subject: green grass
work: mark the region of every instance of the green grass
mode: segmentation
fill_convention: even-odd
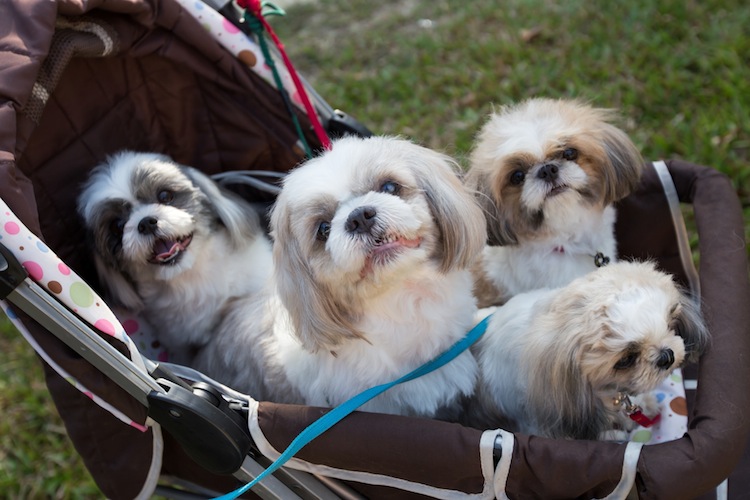
[[[95,498],[101,495],[79,457],[75,452],[44,383],[41,363],[32,349],[9,322],[4,314],[0,313],[0,416],[0,495],[4,498],[32,499],[39,498],[62,499]]]
[[[333,0],[290,7],[288,17],[273,22],[297,67],[332,105],[350,113],[377,133],[400,134],[451,154],[464,163],[475,133],[493,107],[533,96],[574,97],[591,101],[594,105],[619,109],[624,127],[647,159],[680,158],[717,168],[731,177],[743,204],[746,221],[750,218],[750,6],[740,0],[666,1],[635,0],[630,2],[521,0],[472,2],[415,0],[386,4],[361,0]]]
[[[475,133],[493,107],[533,96],[580,97],[602,107],[618,108],[622,116],[622,124],[648,159],[681,158],[720,169],[732,179],[743,206],[746,222],[750,220],[750,5],[743,0],[632,0],[628,2],[518,0],[492,1],[415,0],[380,2],[360,0],[322,0],[290,6],[287,16],[272,21],[298,69],[333,106],[352,114],[376,133],[404,135],[430,147],[448,152],[464,163]],[[0,441],[0,493],[9,498],[76,498],[96,496],[96,490],[73,450],[44,386],[39,363],[24,341],[0,321]]]

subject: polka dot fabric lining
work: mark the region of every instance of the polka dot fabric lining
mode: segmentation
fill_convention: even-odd
[[[138,349],[128,335],[119,320],[100,297],[46,245],[22,224],[5,203],[0,199],[0,242],[13,253],[28,273],[30,278],[78,315],[85,321],[101,332],[123,342],[128,348],[131,358],[138,367],[146,371]],[[81,383],[70,376],[50,359],[42,355],[48,363],[66,380],[98,404],[121,420],[142,431],[146,431],[146,426],[133,421],[116,410],[102,399],[89,391]],[[15,316],[7,304],[2,304],[7,316],[13,321]],[[13,323],[23,334],[22,325],[17,320]],[[31,341],[31,336],[26,339]]]
[[[275,88],[275,83],[271,69],[265,62],[259,45],[220,14],[200,0],[178,0],[179,4],[195,17],[212,37],[233,55]],[[282,83],[292,102],[302,110],[305,110],[301,99],[295,87],[291,76],[282,63],[278,64],[276,69],[280,72]]]

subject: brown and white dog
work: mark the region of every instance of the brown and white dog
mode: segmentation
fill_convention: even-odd
[[[477,270],[477,294],[481,307],[499,304],[518,293],[538,288],[560,286],[608,261],[616,260],[617,252],[614,234],[615,210],[612,204],[629,194],[638,184],[643,166],[641,155],[629,137],[612,123],[614,115],[613,111],[592,107],[579,101],[533,98],[516,105],[504,107],[491,115],[480,131],[470,159],[470,167],[466,177],[467,186],[475,191],[487,217],[488,244]]]
[[[473,348],[480,366],[480,380],[477,392],[470,405],[468,423],[484,428],[503,426],[508,430],[554,438],[597,439],[606,431],[635,425],[623,413],[625,396],[647,402],[649,394],[675,369],[689,361],[696,361],[708,342],[708,332],[701,315],[698,303],[677,287],[670,275],[657,270],[652,263],[620,261],[586,274],[563,287],[540,289],[516,295],[494,312],[484,335]],[[643,414],[653,416],[649,407]]]

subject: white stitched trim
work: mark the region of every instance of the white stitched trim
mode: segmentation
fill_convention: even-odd
[[[480,439],[480,457],[482,472],[485,481],[483,489],[483,494],[490,494],[489,498],[495,498],[495,489],[494,484],[495,480],[494,459],[494,447],[496,441],[503,431],[498,430],[488,430],[483,433]]]
[[[491,464],[489,468],[490,473],[489,477],[482,457],[482,470],[485,477],[485,483],[483,491],[477,494],[470,494],[455,490],[442,489],[385,475],[364,472],[350,471],[312,463],[296,458],[291,459],[283,466],[315,474],[345,480],[396,488],[417,493],[435,498],[449,500],[469,500],[492,499],[493,495],[491,477]],[[260,428],[258,420],[258,401],[250,401],[248,424],[252,437],[260,452],[273,461],[281,455],[268,441]]]
[[[637,465],[643,444],[631,441],[627,444],[624,455],[623,462],[623,468],[620,481],[613,491],[606,497],[602,500],[622,500],[626,498],[632,489],[635,480]]]
[[[499,428],[498,432],[501,442],[501,447],[502,455],[495,471],[494,480],[494,489],[495,497],[499,500],[506,500],[510,497],[508,497],[505,490],[509,473],[515,441],[515,436],[511,433]]]
[[[148,420],[152,423],[151,429],[153,438],[152,451],[152,458],[149,470],[140,493],[136,496],[136,500],[147,500],[152,498],[160,478],[162,465],[163,452],[164,444],[160,425],[149,418]]]
[[[689,239],[680,207],[679,197],[674,182],[664,161],[656,161],[652,163],[657,173],[670,209],[670,214],[672,219],[682,266],[688,280],[694,299],[700,298],[700,281],[692,259],[692,253],[690,248]]]
[[[161,472],[163,449],[163,440],[160,425],[148,417],[144,425],[138,424],[116,408],[101,398],[92,393],[52,359],[41,347],[19,319],[14,315],[8,314],[10,310],[6,301],[2,300],[0,304],[0,311],[4,311],[14,326],[35,351],[59,376],[73,385],[76,389],[85,394],[96,404],[124,423],[144,432],[151,426],[153,439],[151,464],[142,488],[137,499],[150,499],[156,487]],[[138,360],[143,363],[139,355]]]

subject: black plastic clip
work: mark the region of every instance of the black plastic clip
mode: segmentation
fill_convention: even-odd
[[[218,390],[207,384],[199,382],[192,385],[192,391],[179,384],[163,379],[158,379],[157,383],[165,389],[165,393],[151,392],[148,397],[149,405],[148,414],[178,441],[188,455],[207,470],[219,474],[231,474],[239,470],[253,446],[246,420],[241,413],[231,407]]]
[[[326,130],[331,137],[334,138],[352,135],[364,138],[371,137],[373,134],[365,125],[343,111],[336,109],[328,119],[326,126]]]
[[[0,243],[0,300],[3,300],[14,290],[28,277],[28,273],[11,252],[8,248]]]

